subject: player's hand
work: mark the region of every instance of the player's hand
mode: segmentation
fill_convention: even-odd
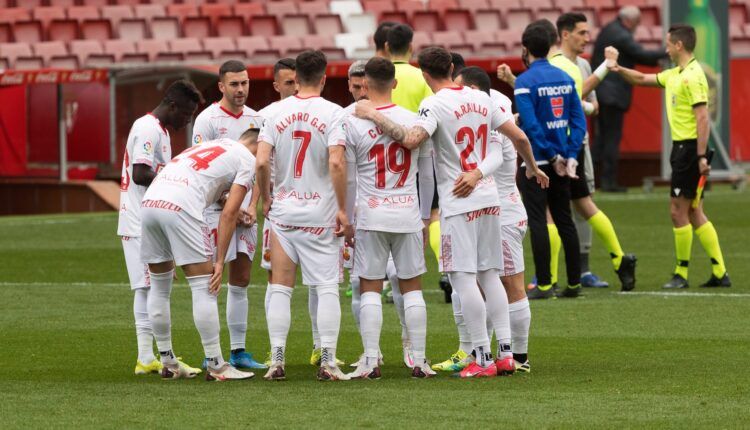
[[[256,206],[252,205],[245,211],[246,215],[246,221],[248,226],[253,226],[257,221],[257,211],[255,210]]]
[[[566,163],[566,175],[574,179],[578,179],[578,177],[576,173],[576,170],[578,166],[578,161],[574,158],[569,158]]]
[[[357,102],[355,106],[354,115],[359,118],[366,119],[371,119],[376,111],[373,104],[370,100],[364,99]]]
[[[218,295],[221,289],[223,270],[223,259],[218,261],[214,264],[213,273],[210,278],[209,293],[214,295]]]
[[[710,173],[711,167],[708,163],[707,159],[705,157],[701,157],[699,160],[699,170],[700,174],[704,176],[708,176]]]
[[[563,158],[558,156],[556,160],[554,161],[553,166],[554,170],[557,175],[562,177],[567,176],[566,164],[566,160]]]
[[[217,203],[223,209],[226,202],[228,198],[228,192],[224,192],[219,199]]]
[[[616,66],[619,56],[619,51],[612,46],[607,46],[604,51],[604,56],[607,63],[607,67],[611,69],[611,68]]]
[[[536,165],[534,169],[530,169],[527,165],[526,170],[526,178],[530,179],[535,176],[537,182],[543,190],[549,187],[549,177]]]
[[[253,213],[248,211],[244,209],[240,209],[238,217],[238,225],[246,227],[251,227],[255,222],[255,217],[256,217]]]
[[[474,190],[477,184],[482,178],[482,172],[478,169],[474,169],[473,171],[467,172],[462,173],[456,180],[454,184],[453,194],[457,197],[462,198],[468,197]]]
[[[353,240],[353,228],[349,221],[345,210],[338,210],[336,217],[336,227],[335,234],[339,237],[344,236],[346,241],[351,243]]]
[[[516,77],[512,74],[511,67],[504,63],[497,67],[497,75],[498,79],[512,86],[514,85]]]

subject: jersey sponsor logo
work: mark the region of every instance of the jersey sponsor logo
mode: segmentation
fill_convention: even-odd
[[[460,109],[454,110],[454,114],[457,120],[465,115],[471,113],[477,113],[482,116],[486,117],[488,113],[487,107],[481,105],[476,103],[468,103],[460,105]]]
[[[427,117],[430,111],[430,109],[423,108],[419,110],[418,115],[421,117]]]
[[[157,181],[170,183],[187,187],[189,186],[189,180],[185,177],[176,176],[166,174],[160,175],[156,178]]]
[[[173,203],[161,200],[144,200],[141,206],[147,208],[152,208],[163,209],[172,211],[177,212],[181,212],[182,208],[177,205]]]
[[[548,129],[554,129],[567,128],[568,126],[568,120],[566,119],[561,119],[559,120],[552,121],[548,121],[547,120],[546,125]]]
[[[466,222],[470,222],[479,218],[485,215],[498,216],[500,215],[500,207],[495,205],[494,207],[490,207],[477,210],[466,213]]]
[[[415,197],[411,195],[396,195],[394,196],[388,196],[382,197],[372,196],[367,200],[368,207],[373,208],[373,209],[379,206],[387,206],[393,209],[405,208],[409,208],[414,206],[416,202]]]
[[[547,96],[555,96],[571,94],[573,90],[573,85],[560,85],[558,86],[542,86],[537,89],[538,96],[542,97]]]
[[[276,194],[276,199],[279,200],[292,199],[300,201],[316,200],[320,200],[321,198],[320,194],[315,191],[307,191],[299,192],[295,190],[288,191],[282,186]]]
[[[554,97],[550,99],[552,111],[555,118],[562,118],[564,111],[564,97]]]

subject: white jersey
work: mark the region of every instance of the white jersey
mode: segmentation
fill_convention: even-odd
[[[264,119],[256,112],[252,109],[246,106],[243,107],[243,112],[237,115],[225,109],[217,102],[204,109],[196,118],[193,130],[192,145],[198,145],[206,141],[212,141],[217,139],[226,138],[237,141],[244,132],[249,128],[261,128]],[[249,190],[242,204],[242,208],[246,208],[250,203],[252,196],[251,190]],[[209,211],[221,212],[222,208],[217,202],[208,208]]]
[[[171,160],[171,152],[170,137],[168,132],[154,115],[149,113],[135,121],[128,135],[121,174],[119,215],[117,235],[121,236],[140,237],[141,233],[140,208],[142,199],[147,187],[132,182],[133,164],[145,164],[157,173]]]
[[[513,117],[510,113],[494,108],[490,98],[486,93],[466,87],[443,88],[435,94],[424,99],[420,105],[418,125],[426,130],[432,138],[434,148],[435,168],[441,215],[447,217],[480,209],[499,205],[499,200],[493,176],[489,175],[478,182],[473,192],[467,198],[456,198],[452,191],[456,180],[461,174],[477,168],[487,153],[489,142],[489,133]]]
[[[258,114],[264,119],[264,123],[269,120],[275,116],[279,113],[279,109],[280,101],[277,101],[270,104],[259,111],[258,110]],[[270,178],[271,189],[273,190],[273,185],[275,182],[275,172],[273,166],[274,152],[272,152],[270,158],[270,163],[271,167]]]
[[[371,121],[348,116],[346,125],[347,147],[347,163],[352,163],[356,166],[357,190],[357,229],[398,233],[421,232],[423,225],[420,214],[416,178],[418,167],[418,156],[430,156],[430,141],[425,142],[420,148],[410,151],[385,134]],[[377,108],[382,114],[396,123],[409,128],[417,122],[416,114],[398,106],[392,104]]]
[[[501,225],[514,225],[527,219],[527,215],[516,183],[517,161],[517,152],[511,141],[505,135],[499,134],[502,150],[503,162],[500,168],[495,171],[494,176],[500,200],[501,212]],[[512,102],[507,96],[495,90],[490,89],[490,94],[494,105],[499,107],[506,112],[512,112]]]
[[[356,101],[344,108],[345,115],[353,115],[355,111],[357,101],[356,103]]]
[[[276,173],[273,194],[273,201],[269,217],[274,222],[289,226],[308,227],[334,227],[337,203],[329,171],[329,147],[338,145],[345,146],[344,115],[341,107],[318,96],[302,98],[295,95],[279,102],[279,111],[265,122],[258,140],[273,145],[275,154],[272,168]]]
[[[238,184],[251,191],[255,173],[255,157],[241,144],[231,139],[221,139],[207,142],[187,149],[177,156],[159,173],[145,194],[143,200],[144,207],[170,207],[170,203],[198,220],[203,220],[204,210],[219,199],[221,195],[230,189],[232,184]]]

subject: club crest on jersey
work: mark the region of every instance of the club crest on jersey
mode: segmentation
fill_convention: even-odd
[[[202,135],[198,134],[196,134],[193,139],[193,143],[196,145],[201,144],[203,140]]]
[[[228,130],[226,127],[220,127],[219,130],[219,134],[222,135],[227,134]]]
[[[552,109],[553,114],[555,118],[561,118],[564,112],[564,101],[563,97],[550,97],[550,102]]]

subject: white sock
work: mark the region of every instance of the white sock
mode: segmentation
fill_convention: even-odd
[[[231,350],[241,349],[245,349],[246,345],[246,339],[248,315],[248,301],[247,288],[232,285],[228,285],[228,292],[226,306],[226,318],[230,339],[230,344]]]
[[[271,284],[272,286],[271,282],[267,283],[267,288],[265,294],[264,302],[264,306],[266,317],[267,319],[268,317],[268,311],[271,294]]]
[[[421,290],[417,290],[406,293],[403,298],[405,313],[405,319],[410,341],[411,341],[415,364],[422,364],[425,358],[427,317],[426,304]]]
[[[515,354],[528,354],[528,343],[531,315],[528,299],[524,298],[509,305],[512,341],[512,349]]]
[[[320,336],[318,328],[317,316],[318,312],[318,294],[316,288],[311,286],[312,287],[308,287],[308,309],[311,322],[311,326],[313,342],[313,349],[317,349],[320,348]]]
[[[157,348],[160,353],[168,352],[172,352],[170,299],[174,270],[160,274],[149,272],[151,286],[151,290],[148,295],[147,304],[148,312],[152,327],[154,338],[157,344]],[[162,363],[167,364],[171,362],[168,357],[166,362],[164,354],[160,354],[162,359]]]
[[[456,290],[460,298],[461,306],[461,312],[472,343],[472,347],[476,354],[477,363],[481,366],[485,367],[490,364],[492,358],[489,341],[486,328],[486,310],[484,300],[477,284],[477,277],[475,273],[459,272],[451,272],[449,276],[452,287]]]
[[[138,361],[144,364],[148,364],[155,360],[153,349],[154,340],[152,327],[148,313],[148,302],[149,288],[141,288],[133,290],[134,298],[133,308],[138,349]]]
[[[360,309],[361,305],[360,283],[360,279],[358,276],[350,277],[350,281],[352,288],[352,298],[351,307],[357,329],[361,333]]]
[[[392,267],[392,270],[387,270],[387,275],[392,288],[392,295],[395,309],[397,313],[401,327],[402,336],[402,341],[409,341],[407,326],[405,319],[404,306],[404,301],[403,296],[400,291],[399,281],[396,275],[395,265],[394,267],[391,259],[388,267]]]
[[[461,311],[461,304],[460,297],[454,288],[451,294],[451,301],[453,310],[454,320],[458,331],[460,344],[459,348],[467,354],[471,353],[473,347]]]
[[[511,335],[507,294],[501,283],[499,270],[495,269],[478,272],[478,281],[484,293],[487,312],[488,317],[490,318],[496,335],[498,348],[497,357],[502,358],[512,356],[511,347]]]
[[[220,344],[220,328],[218,311],[217,296],[208,292],[211,275],[201,275],[203,276],[186,277],[192,293],[193,315],[195,325],[200,335],[204,350],[205,356],[213,364],[217,367],[223,364],[223,359]]]
[[[284,361],[284,350],[291,322],[291,300],[293,289],[279,284],[272,284],[269,286],[270,294],[267,320],[270,342],[274,361]],[[280,358],[277,357],[280,351]]]
[[[361,333],[365,355],[368,358],[377,360],[380,348],[379,343],[383,320],[381,294],[374,292],[366,292],[361,295],[361,307],[360,311],[361,325]]]
[[[338,284],[331,284],[329,285],[319,285],[314,288],[317,290],[318,301],[317,318],[317,325],[320,337],[321,357],[322,363],[326,361],[323,356],[323,351],[328,351],[327,360],[330,365],[335,366],[335,353],[340,327],[341,311]]]
[[[487,328],[488,338],[491,344],[493,336],[494,332],[494,326],[491,319],[489,311],[487,313],[486,323],[485,323]]]

